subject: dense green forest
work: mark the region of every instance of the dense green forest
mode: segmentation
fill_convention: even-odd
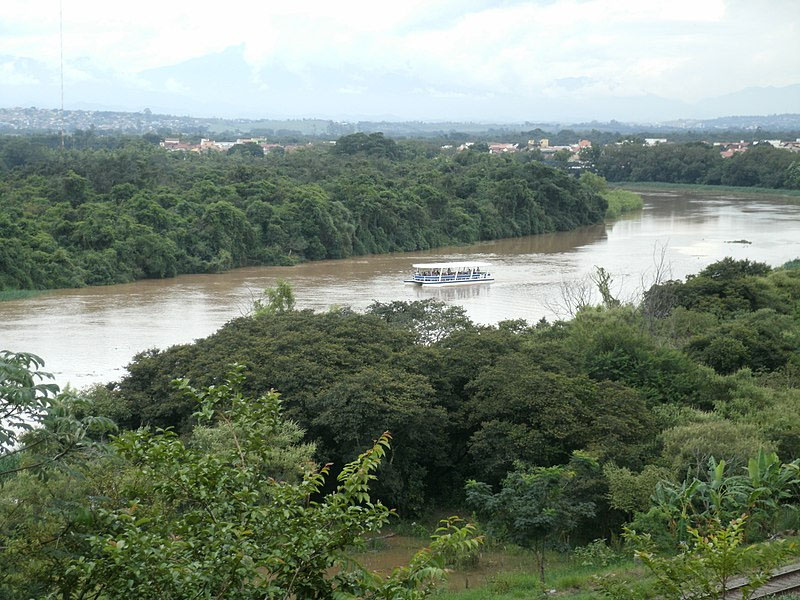
[[[544,466],[566,462],[574,450],[589,449],[604,461],[637,470],[660,457],[657,435],[668,429],[704,444],[703,430],[719,427],[748,434],[729,436],[731,444],[752,444],[725,458],[742,460],[762,446],[778,450],[786,458],[800,456],[800,431],[781,420],[795,411],[781,410],[778,400],[794,396],[789,390],[774,391],[784,379],[795,385],[800,363],[800,269],[770,270],[766,265],[725,259],[684,282],[666,282],[650,289],[642,306],[580,311],[574,321],[551,323],[504,322],[495,327],[473,326],[456,307],[399,303],[374,305],[367,313],[292,311],[266,318],[236,318],[213,335],[195,343],[142,354],[129,366],[130,374],[113,389],[114,418],[125,427],[154,426],[190,431],[193,407],[169,383],[178,376],[209,386],[221,377],[232,360],[248,365],[245,388],[250,394],[273,388],[284,394],[286,411],[316,443],[320,461],[343,464],[384,430],[392,431],[398,448],[377,489],[385,500],[407,512],[460,497],[461,482],[472,477],[496,484],[518,459]],[[769,415],[781,421],[768,424],[768,414],[760,412],[761,432],[747,422],[749,400],[762,408],[777,401]],[[681,455],[666,457],[679,476],[689,466]],[[431,331],[445,332],[435,343]],[[676,443],[671,452],[687,451]]]
[[[721,158],[720,147],[701,142],[645,146],[638,142],[607,145],[601,149],[590,149],[588,158],[592,160],[598,173],[610,181],[630,181],[701,184],[794,189],[800,189],[800,155],[762,143],[729,158]]]
[[[249,264],[290,264],[296,261],[346,257],[359,254],[427,249],[438,246],[569,229],[603,220],[606,200],[573,177],[525,157],[497,157],[470,151],[453,157],[440,156],[438,148],[418,142],[398,143],[379,134],[345,136],[333,147],[312,147],[282,156],[270,154],[266,159],[235,153],[231,155],[166,152],[143,138],[77,136],[64,151],[51,147],[49,139],[0,137],[0,289],[38,289],[106,284],[200,272],[217,272]]]
[[[475,533],[449,521],[435,542],[443,562],[415,563],[379,584],[360,571],[345,577],[342,548],[386,523],[385,505],[408,517],[459,505],[475,511],[487,534],[542,553],[619,535],[625,523],[650,536],[648,546],[696,560],[694,529],[750,543],[797,526],[800,482],[800,260],[773,269],[762,263],[725,259],[682,281],[661,281],[649,289],[640,305],[625,305],[606,293],[603,306],[582,307],[571,321],[474,325],[459,308],[430,301],[375,303],[364,314],[341,308],[322,313],[294,310],[289,287],[279,286],[251,316],[235,319],[204,340],[137,355],[123,380],[76,395],[35,386],[33,358],[3,356],[1,400],[42,398],[43,428],[19,438],[28,449],[0,458],[0,560],[17,568],[0,575],[0,589],[7,598],[37,597],[58,590],[58,598],[112,597],[126,589],[152,597],[190,583],[201,597],[221,584],[256,590],[226,597],[273,597],[256,587],[253,573],[269,572],[263,586],[295,590],[291,572],[298,572],[309,597],[327,597],[336,589],[362,597],[410,598],[427,592],[409,583],[426,564],[439,574],[449,550],[474,551]],[[108,444],[108,431],[115,426],[122,431]],[[313,533],[326,521],[324,540]]]
[[[157,147],[155,137],[100,136],[79,132],[70,137],[63,152],[52,137],[0,137],[0,290],[30,290],[116,283],[188,273],[218,272],[248,264],[280,264],[381,252],[421,250],[443,245],[571,229],[618,215],[618,210],[637,206],[636,199],[544,164],[536,152],[494,156],[473,150],[452,155],[441,152],[436,142],[394,141],[380,134],[344,136],[335,146],[313,146],[284,155],[169,153]],[[585,157],[608,181],[649,181],[800,189],[800,162],[793,153],[763,145],[722,160],[717,148],[701,143],[649,146],[626,143],[588,150]]]

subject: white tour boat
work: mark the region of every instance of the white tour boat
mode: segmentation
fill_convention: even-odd
[[[488,269],[492,265],[482,262],[448,262],[442,263],[413,264],[413,273],[410,279],[405,280],[405,283],[410,283],[425,286],[457,285],[487,283],[494,280]]]

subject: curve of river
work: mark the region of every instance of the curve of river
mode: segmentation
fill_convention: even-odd
[[[62,387],[67,382],[77,387],[119,379],[135,353],[154,347],[163,348],[209,335],[232,318],[245,314],[262,289],[272,286],[279,277],[289,280],[295,289],[298,308],[327,309],[338,304],[364,310],[372,301],[412,300],[432,297],[463,306],[474,322],[487,323],[520,318],[532,322],[566,316],[563,299],[564,285],[579,285],[596,266],[602,266],[615,277],[614,291],[623,299],[631,299],[651,284],[662,250],[670,278],[683,278],[726,256],[756,260],[775,266],[800,256],[800,207],[778,197],[746,199],[729,196],[695,196],[683,193],[645,193],[645,209],[619,220],[574,231],[479,243],[471,246],[446,247],[424,252],[399,253],[308,263],[292,267],[251,267],[213,275],[189,275],[103,287],[61,290],[37,297],[0,303],[0,348],[39,354]],[[491,262],[497,280],[491,284],[430,290],[402,284],[411,263],[474,259]]]

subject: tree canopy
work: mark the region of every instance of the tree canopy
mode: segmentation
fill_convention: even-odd
[[[591,189],[561,171],[536,163],[487,155],[451,158],[435,156],[411,142],[399,143],[378,133],[343,136],[334,147],[311,147],[283,155],[260,156],[261,147],[253,143],[234,145],[228,154],[170,153],[138,138],[127,138],[111,148],[86,148],[61,151],[0,136],[0,218],[0,289],[36,289],[106,284],[187,273],[218,272],[249,264],[282,264],[381,252],[419,250],[445,245],[575,228],[603,220],[607,202]]]

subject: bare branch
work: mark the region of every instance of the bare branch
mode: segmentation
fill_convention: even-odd
[[[558,299],[553,301],[545,300],[544,305],[550,311],[558,318],[562,318],[566,316],[573,317],[581,310],[591,305],[593,297],[593,286],[591,281],[587,275],[579,279],[568,281],[562,279],[559,285],[559,295]]]

